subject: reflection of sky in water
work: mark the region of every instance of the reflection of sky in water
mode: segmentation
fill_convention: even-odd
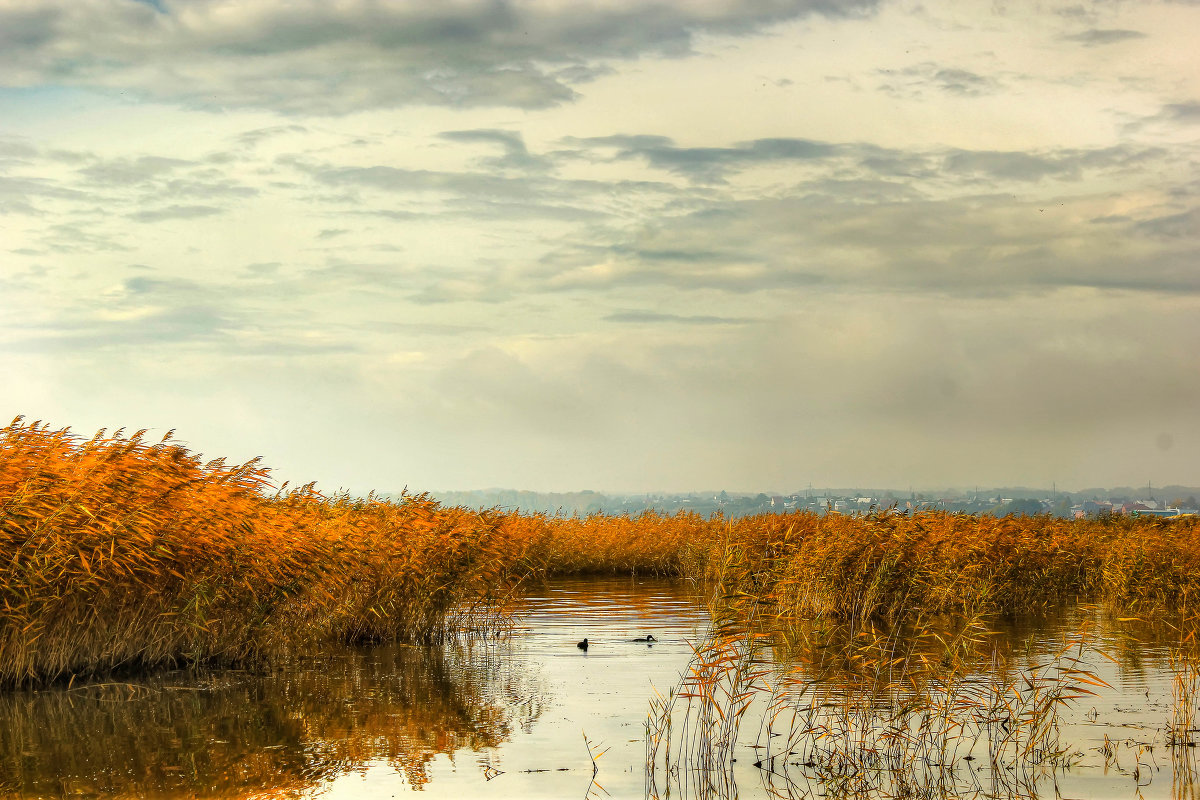
[[[329,798],[385,797],[419,788],[429,798],[584,796],[591,782],[591,762],[583,737],[607,752],[599,761],[599,783],[614,797],[644,796],[644,727],[652,685],[663,691],[676,684],[707,619],[682,583],[625,578],[556,581],[550,588],[533,591],[517,614],[515,634],[499,640],[432,649],[400,646],[340,650],[299,660],[295,666],[262,674],[234,671],[109,680],[96,685],[0,695],[0,796],[184,797],[317,796]],[[1064,737],[1084,753],[1086,768],[1059,778],[1066,797],[1133,797],[1137,743],[1160,741],[1154,753],[1141,758],[1156,765],[1143,797],[1171,797],[1171,758],[1158,733],[1170,715],[1170,675],[1165,663],[1167,637],[1137,644],[1152,631],[1143,623],[1097,623],[1095,631],[1114,660],[1088,654],[1086,664],[1117,689],[1079,703],[1065,716]],[[1013,650],[1042,659],[1089,618],[1078,610],[1038,622],[1010,623],[1001,638]],[[746,723],[736,773],[738,795],[746,799],[786,790],[753,768],[754,721]],[[1106,736],[1124,744],[1118,755],[1125,772],[1104,771],[1096,747]],[[649,634],[659,640],[652,646],[631,641]],[[1044,782],[1039,791],[1054,797],[1054,786]],[[591,643],[586,653],[575,646],[586,636]]]
[[[527,730],[515,731],[511,739],[485,753],[438,757],[430,768],[431,780],[424,793],[432,797],[542,797],[583,796],[591,783],[592,764],[583,737],[585,733],[595,746],[609,751],[599,759],[599,782],[613,797],[641,797],[644,793],[644,726],[653,685],[665,693],[677,681],[692,652],[689,642],[697,639],[708,619],[684,585],[657,580],[627,579],[556,580],[549,589],[532,591],[516,617],[516,632],[505,655],[539,676],[547,696],[544,711]],[[394,789],[377,771],[347,776],[328,787],[328,798],[370,797]],[[481,763],[490,763],[504,772],[487,782],[481,776]],[[630,641],[652,633],[658,641],[652,646]],[[586,636],[590,643],[586,653],[575,645]]]

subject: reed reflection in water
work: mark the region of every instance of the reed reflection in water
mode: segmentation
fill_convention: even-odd
[[[776,631],[722,623],[694,660],[672,703],[660,701],[653,716],[648,797],[732,798],[736,797],[1009,798],[1068,797],[1197,799],[1196,729],[1178,730],[1178,709],[1200,701],[1200,674],[1182,694],[1178,672],[1197,649],[1180,620],[1120,618],[1089,606],[1066,606],[1048,614],[993,620],[976,635],[933,624],[916,637],[897,630],[844,629],[816,619],[795,624],[784,639]]]
[[[708,619],[689,587],[676,581],[621,579],[568,579],[533,588],[516,614],[514,633],[498,640],[468,640],[440,647],[334,648],[263,673],[226,670],[157,673],[82,685],[0,694],[0,797],[199,798],[301,797],[362,798],[419,790],[427,797],[552,797],[583,795],[591,784],[592,764],[580,732],[611,750],[601,759],[600,783],[615,797],[643,796],[643,726],[652,684],[664,689],[676,681]],[[586,653],[574,645],[586,636],[594,643]],[[659,640],[651,646],[633,641],[649,634]]]
[[[528,728],[542,712],[545,694],[534,672],[508,669],[504,643],[467,642],[443,647],[384,646],[372,649],[347,649],[297,661],[267,675],[233,671],[162,674],[128,682],[109,682],[0,695],[0,795],[7,797],[199,797],[306,796],[327,781],[370,764],[387,763],[415,790],[428,782],[427,764],[437,755],[494,747],[522,727]]]
[[[397,795],[416,790],[431,798],[584,796],[593,789],[591,760],[581,734],[606,753],[599,761],[598,784],[612,797],[643,797],[647,794],[644,727],[652,685],[664,692],[677,684],[710,620],[686,583],[623,579],[566,579],[533,589],[516,614],[512,636],[432,648],[405,646],[333,649],[261,674],[237,671],[179,672],[0,695],[0,797],[74,797],[227,798],[320,796],[329,800]],[[1155,744],[1171,706],[1170,628],[1113,620],[1088,609],[1070,608],[1041,619],[998,620],[994,645],[1016,664],[1040,662],[1067,636],[1089,625],[1095,642],[1113,658],[1090,659],[1099,676],[1116,688],[1075,706],[1061,721],[1064,737],[1083,754],[1068,773],[1039,772],[1025,796],[1132,797],[1196,798],[1194,751],[1144,750],[1143,743]],[[831,787],[802,766],[776,762],[774,771],[756,768],[767,742],[759,718],[749,718],[734,749],[733,770],[700,776],[683,766],[649,787],[651,796],[728,797],[802,797],[828,793]],[[1007,796],[982,771],[977,781],[951,786],[941,796]],[[961,766],[960,778],[979,770],[979,761]],[[1112,759],[1100,751],[1107,737],[1113,744]],[[575,644],[587,636],[591,647],[584,653]]]

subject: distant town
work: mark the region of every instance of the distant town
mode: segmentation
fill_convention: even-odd
[[[729,518],[760,514],[807,510],[817,513],[866,513],[874,509],[920,510],[932,509],[975,514],[1047,514],[1068,519],[1111,514],[1163,516],[1167,517],[1193,515],[1200,511],[1200,487],[1167,486],[1162,488],[1146,486],[1064,491],[1016,487],[935,492],[906,490],[811,489],[787,494],[716,492],[623,494],[606,494],[590,491],[551,493],[497,489],[430,493],[445,505],[475,508],[494,508],[565,515],[598,513],[621,514],[653,510],[668,513],[690,510],[707,517],[718,512]]]

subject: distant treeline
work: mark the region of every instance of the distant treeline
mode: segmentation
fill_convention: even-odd
[[[707,517],[718,512],[727,518],[807,509],[820,512],[830,506],[846,512],[866,512],[874,508],[929,509],[1001,516],[1012,513],[1072,516],[1071,508],[1087,501],[1121,504],[1156,497],[1161,503],[1189,510],[1200,508],[1200,488],[1174,485],[1163,487],[1088,489],[1073,492],[1023,487],[980,488],[976,490],[919,491],[884,489],[827,488],[787,494],[712,492],[624,494],[608,494],[592,491],[554,493],[504,489],[431,492],[443,505],[477,509],[498,509],[528,513],[572,515],[691,511]]]

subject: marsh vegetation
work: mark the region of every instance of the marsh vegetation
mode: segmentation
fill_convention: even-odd
[[[0,724],[6,732],[4,791],[32,796],[75,789],[47,790],[19,766],[28,754],[57,749],[84,794],[121,794],[87,778],[87,765],[106,762],[84,739],[44,740],[38,732],[47,717],[71,719],[63,729],[82,732],[122,725],[99,710],[160,695],[202,720],[201,736],[237,706],[277,721],[230,733],[255,753],[255,735],[303,743],[292,767],[262,756],[216,757],[190,767],[216,797],[264,791],[304,793],[327,776],[382,761],[398,766],[412,789],[424,784],[422,765],[440,754],[501,749],[514,730],[537,728],[548,695],[505,677],[510,694],[479,690],[479,674],[496,674],[505,642],[527,639],[528,598],[564,577],[610,587],[613,575],[683,580],[711,623],[686,638],[681,628],[664,644],[661,628],[582,629],[555,622],[572,657],[603,665],[612,644],[681,657],[651,703],[639,764],[651,796],[668,787],[703,796],[731,796],[751,763],[769,794],[801,796],[807,791],[844,796],[1038,796],[1047,777],[1085,768],[1132,774],[1134,788],[1167,764],[1179,796],[1191,796],[1200,680],[1194,624],[1200,593],[1200,522],[1186,519],[1003,517],[880,510],[864,515],[771,514],[730,520],[691,513],[563,516],[445,507],[423,494],[386,499],[322,494],[314,486],[276,487],[263,465],[205,461],[169,438],[149,442],[144,432],[83,437],[19,419],[0,431]],[[1071,715],[1119,688],[1123,668],[1152,661],[1167,699],[1146,733],[1120,739]],[[307,701],[330,688],[280,679],[304,659],[357,653],[344,695],[371,697],[349,720],[327,719]],[[200,695],[158,685],[180,669],[199,676]],[[281,707],[260,681],[275,674],[270,685],[299,701]],[[596,731],[585,731],[589,762],[602,780],[605,761],[591,758]],[[250,775],[263,774],[225,792],[222,775]],[[379,666],[369,653],[408,653],[402,661]],[[1011,627],[1039,619],[1026,636],[1015,636]],[[587,637],[602,644],[583,652],[573,644]],[[405,707],[401,727],[370,721],[395,717]],[[171,770],[167,757],[144,770]],[[413,702],[438,719],[413,716]]]

